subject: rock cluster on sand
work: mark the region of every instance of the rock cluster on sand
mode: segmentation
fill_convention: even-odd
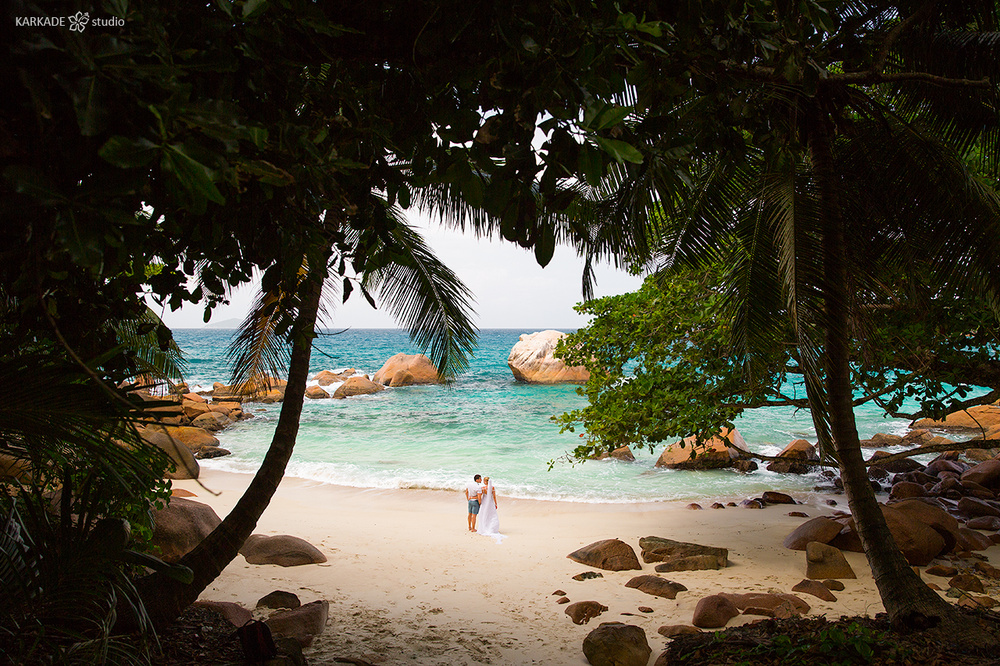
[[[283,661],[279,663],[305,663],[301,659],[301,649],[310,646],[315,637],[323,633],[327,623],[329,611],[329,601],[320,599],[301,606],[296,595],[289,592],[275,591],[260,600],[257,605],[258,609],[267,608],[276,609],[264,619],[281,651],[299,653],[299,661]],[[194,603],[197,606],[212,609],[221,614],[235,627],[241,627],[254,617],[249,610],[234,602],[226,602],[201,600]],[[281,644],[283,639],[294,641],[294,650],[289,650]],[[283,603],[289,603],[294,599],[294,606],[275,605],[278,599]]]
[[[517,381],[540,384],[575,383],[585,383],[589,378],[589,372],[584,366],[568,366],[561,360],[555,358],[554,353],[558,341],[567,335],[553,329],[529,334],[522,334],[510,353],[508,359],[508,365]]]
[[[984,529],[995,531],[1000,525],[1000,502],[996,501],[1000,488],[1000,460],[990,459],[974,465],[961,460],[957,453],[946,453],[925,466],[912,461],[916,466],[892,476],[888,502],[879,506],[894,539],[909,563],[916,566],[925,566],[936,557],[986,549],[993,544],[993,539],[975,530]],[[811,542],[820,542],[844,551],[863,552],[853,517],[846,513],[830,517],[819,517],[805,522],[786,537],[784,544],[788,548],[802,550]]]

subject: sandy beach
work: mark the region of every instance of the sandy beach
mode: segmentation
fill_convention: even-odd
[[[354,489],[286,478],[257,526],[256,534],[291,534],[305,539],[325,552],[328,563],[295,567],[248,564],[240,555],[204,593],[200,599],[237,602],[252,609],[259,598],[274,590],[292,591],[305,603],[325,598],[331,604],[327,629],[305,652],[312,664],[334,663],[335,658],[360,659],[375,664],[587,664],[581,648],[584,637],[601,622],[619,621],[643,627],[652,650],[651,663],[667,642],[656,631],[663,625],[690,623],[697,600],[715,592],[790,591],[805,575],[805,553],[782,548],[782,539],[805,519],[787,516],[790,510],[802,510],[811,517],[834,513],[819,495],[797,497],[805,506],[773,506],[759,511],[741,508],[690,510],[685,503],[593,504],[506,499],[497,480],[503,543],[466,531],[466,502],[460,492]],[[643,571],[603,572],[603,578],[575,581],[571,576],[591,569],[565,557],[578,548],[602,539],[619,538],[639,552],[638,540],[648,535],[728,548],[730,565],[724,570],[662,574],[689,588],[670,601],[623,586],[634,575],[653,572],[653,564],[643,564]],[[814,615],[873,615],[882,609],[870,572],[862,554],[845,553],[859,579],[843,581],[846,587],[832,603],[803,594]],[[203,469],[201,483],[219,495],[214,497],[193,481],[174,481],[174,487],[189,490],[224,517],[237,500],[251,477]],[[571,601],[597,600],[610,609],[583,626],[574,625],[552,594],[564,590]],[[740,615],[730,626],[756,618]],[[654,609],[652,613],[639,612],[640,605]]]

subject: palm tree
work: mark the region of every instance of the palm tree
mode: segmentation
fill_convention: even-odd
[[[740,255],[727,279],[739,353],[751,373],[759,351],[781,343],[776,317],[789,317],[822,453],[837,460],[864,550],[893,625],[906,629],[936,628],[952,637],[974,635],[977,646],[997,646],[996,636],[963,619],[915,575],[893,541],[868,480],[854,418],[849,341],[866,305],[886,295],[878,273],[885,266],[909,275],[932,275],[938,284],[983,298],[1000,315],[1000,275],[994,262],[1000,247],[1000,198],[996,190],[1000,149],[1000,115],[998,111],[997,4],[924,3],[909,13],[875,2],[845,3],[836,16],[757,8],[761,15],[712,17],[701,9],[674,8],[669,19],[675,30],[652,56],[636,48],[648,74],[634,77],[649,112],[635,128],[635,141],[647,138],[649,158],[640,166],[619,169],[608,204],[637,199],[644,190],[652,204],[639,213],[651,220],[662,214],[665,269],[701,263],[735,247]],[[696,23],[713,47],[680,39],[686,21]]]
[[[262,464],[238,503],[217,528],[179,562],[194,572],[192,583],[157,573],[139,582],[147,610],[154,623],[169,621],[191,604],[237,555],[280,483],[294,447],[304,399],[312,346],[322,314],[324,288],[335,292],[340,285],[327,279],[329,273],[343,273],[342,261],[358,256],[363,241],[371,243],[364,251],[367,261],[357,279],[345,278],[342,298],[346,299],[356,282],[369,300],[378,296],[401,323],[410,329],[414,343],[429,350],[432,361],[444,377],[463,370],[475,342],[475,331],[470,321],[470,294],[457,277],[434,256],[416,231],[407,224],[399,210],[387,206],[377,195],[370,210],[392,217],[393,225],[386,235],[372,243],[345,223],[337,226],[329,215],[327,226],[340,240],[317,247],[313,256],[304,258],[293,284],[274,284],[260,295],[230,348],[234,386],[256,387],[287,369],[287,384],[276,429]]]

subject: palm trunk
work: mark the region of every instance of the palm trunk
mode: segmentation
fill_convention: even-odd
[[[842,479],[859,537],[881,598],[893,626],[899,630],[919,630],[937,627],[946,631],[951,638],[968,633],[971,623],[954,608],[923,583],[907,562],[893,539],[869,481],[855,422],[849,360],[848,288],[845,233],[831,151],[832,137],[828,119],[818,111],[809,145],[813,168],[820,190],[824,244],[824,270],[823,295],[826,313],[825,330],[826,374],[825,380],[831,431],[840,462]],[[976,638],[997,644],[996,635],[987,634],[987,638]]]
[[[195,578],[191,584],[184,584],[162,574],[153,574],[140,581],[138,587],[148,613],[156,626],[174,619],[201,594],[235,557],[269,503],[281,480],[295,445],[304,398],[312,345],[322,289],[322,281],[314,270],[304,285],[306,291],[299,310],[290,361],[287,384],[278,422],[269,449],[258,471],[239,501],[218,527],[179,562],[192,569]]]

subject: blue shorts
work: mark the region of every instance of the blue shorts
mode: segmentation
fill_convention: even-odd
[[[478,515],[480,507],[480,504],[478,500],[468,500],[468,512],[474,515]]]

